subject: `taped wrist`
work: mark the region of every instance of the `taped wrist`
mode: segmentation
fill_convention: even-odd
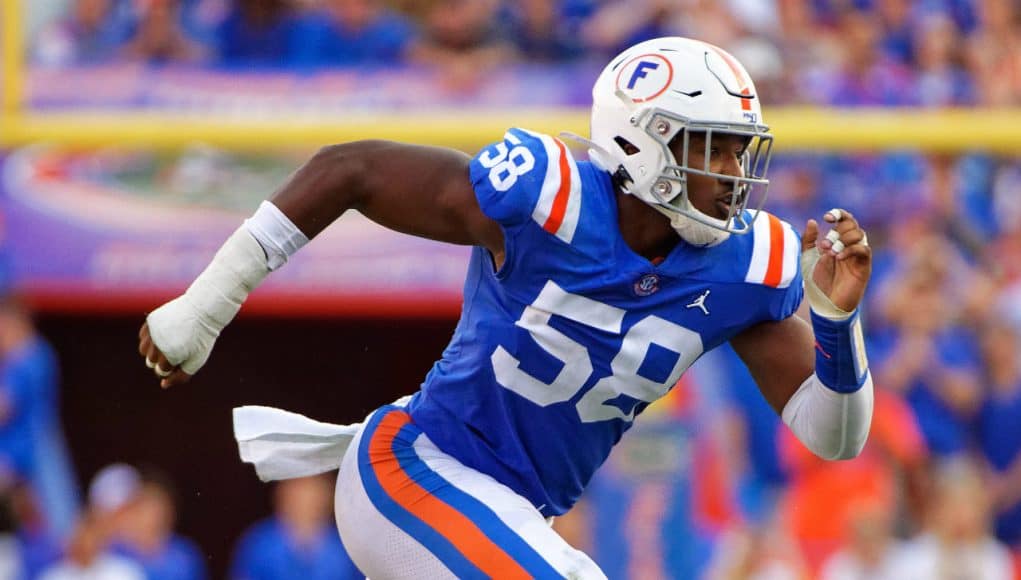
[[[853,313],[845,311],[834,304],[829,298],[816,284],[813,277],[815,267],[821,256],[818,248],[810,248],[802,252],[800,262],[804,285],[806,298],[813,311],[832,320],[844,320],[850,318]]]
[[[266,276],[270,270],[267,263],[267,257],[259,243],[244,226],[240,226],[226,241],[203,272],[198,276],[185,293],[185,297],[199,315],[202,322],[217,335],[234,317],[249,294]]]
[[[267,200],[262,202],[256,212],[244,222],[244,226],[258,242],[265,252],[268,268],[272,271],[285,264],[289,258],[309,241],[306,235],[276,206]]]
[[[868,371],[868,364],[861,327],[859,310],[853,311],[847,319],[835,320],[818,314],[813,307],[811,311],[811,320],[816,342],[815,372],[822,384],[837,393],[851,393],[861,388],[865,382]]]

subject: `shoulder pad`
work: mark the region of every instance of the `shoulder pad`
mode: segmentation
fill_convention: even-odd
[[[482,150],[471,162],[471,176],[481,207],[487,215],[504,224],[522,223],[530,218],[546,231],[569,243],[573,238],[579,220],[581,205],[581,180],[574,157],[563,142],[550,136],[513,128],[506,132],[504,139]]]

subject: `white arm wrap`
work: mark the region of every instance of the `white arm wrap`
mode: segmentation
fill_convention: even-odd
[[[782,419],[802,443],[816,455],[827,460],[848,459],[858,456],[865,444],[871,424],[874,400],[873,385],[870,372],[866,377],[865,384],[855,392],[847,394],[839,393],[823,385],[814,373],[799,387],[782,410]]]
[[[151,339],[171,364],[178,365],[189,374],[194,374],[205,363],[220,332],[233,318],[248,295],[269,273],[266,254],[260,244],[243,225],[230,236],[204,271],[200,274],[183,295],[154,310],[147,318]]]

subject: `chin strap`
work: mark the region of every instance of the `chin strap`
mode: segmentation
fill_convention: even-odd
[[[655,209],[670,219],[671,225],[682,239],[689,244],[698,247],[714,247],[730,238],[730,232],[698,221],[674,209],[670,209],[660,205],[649,204]],[[706,219],[714,219],[707,216]]]

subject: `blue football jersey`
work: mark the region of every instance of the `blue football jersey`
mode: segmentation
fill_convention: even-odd
[[[466,279],[461,317],[453,338],[408,407],[412,419],[437,446],[466,465],[490,475],[528,499],[546,516],[563,514],[571,507],[616,442],[649,403],[666,394],[698,356],[758,322],[785,319],[796,311],[803,293],[798,264],[800,240],[791,226],[770,215],[759,215],[750,235],[735,235],[711,249],[680,243],[655,265],[629,248],[619,232],[616,193],[609,174],[588,162],[576,162],[561,140],[519,129],[510,129],[501,141],[486,148],[471,161],[470,174],[481,210],[503,227],[506,262],[497,270],[487,249],[474,248]]]

